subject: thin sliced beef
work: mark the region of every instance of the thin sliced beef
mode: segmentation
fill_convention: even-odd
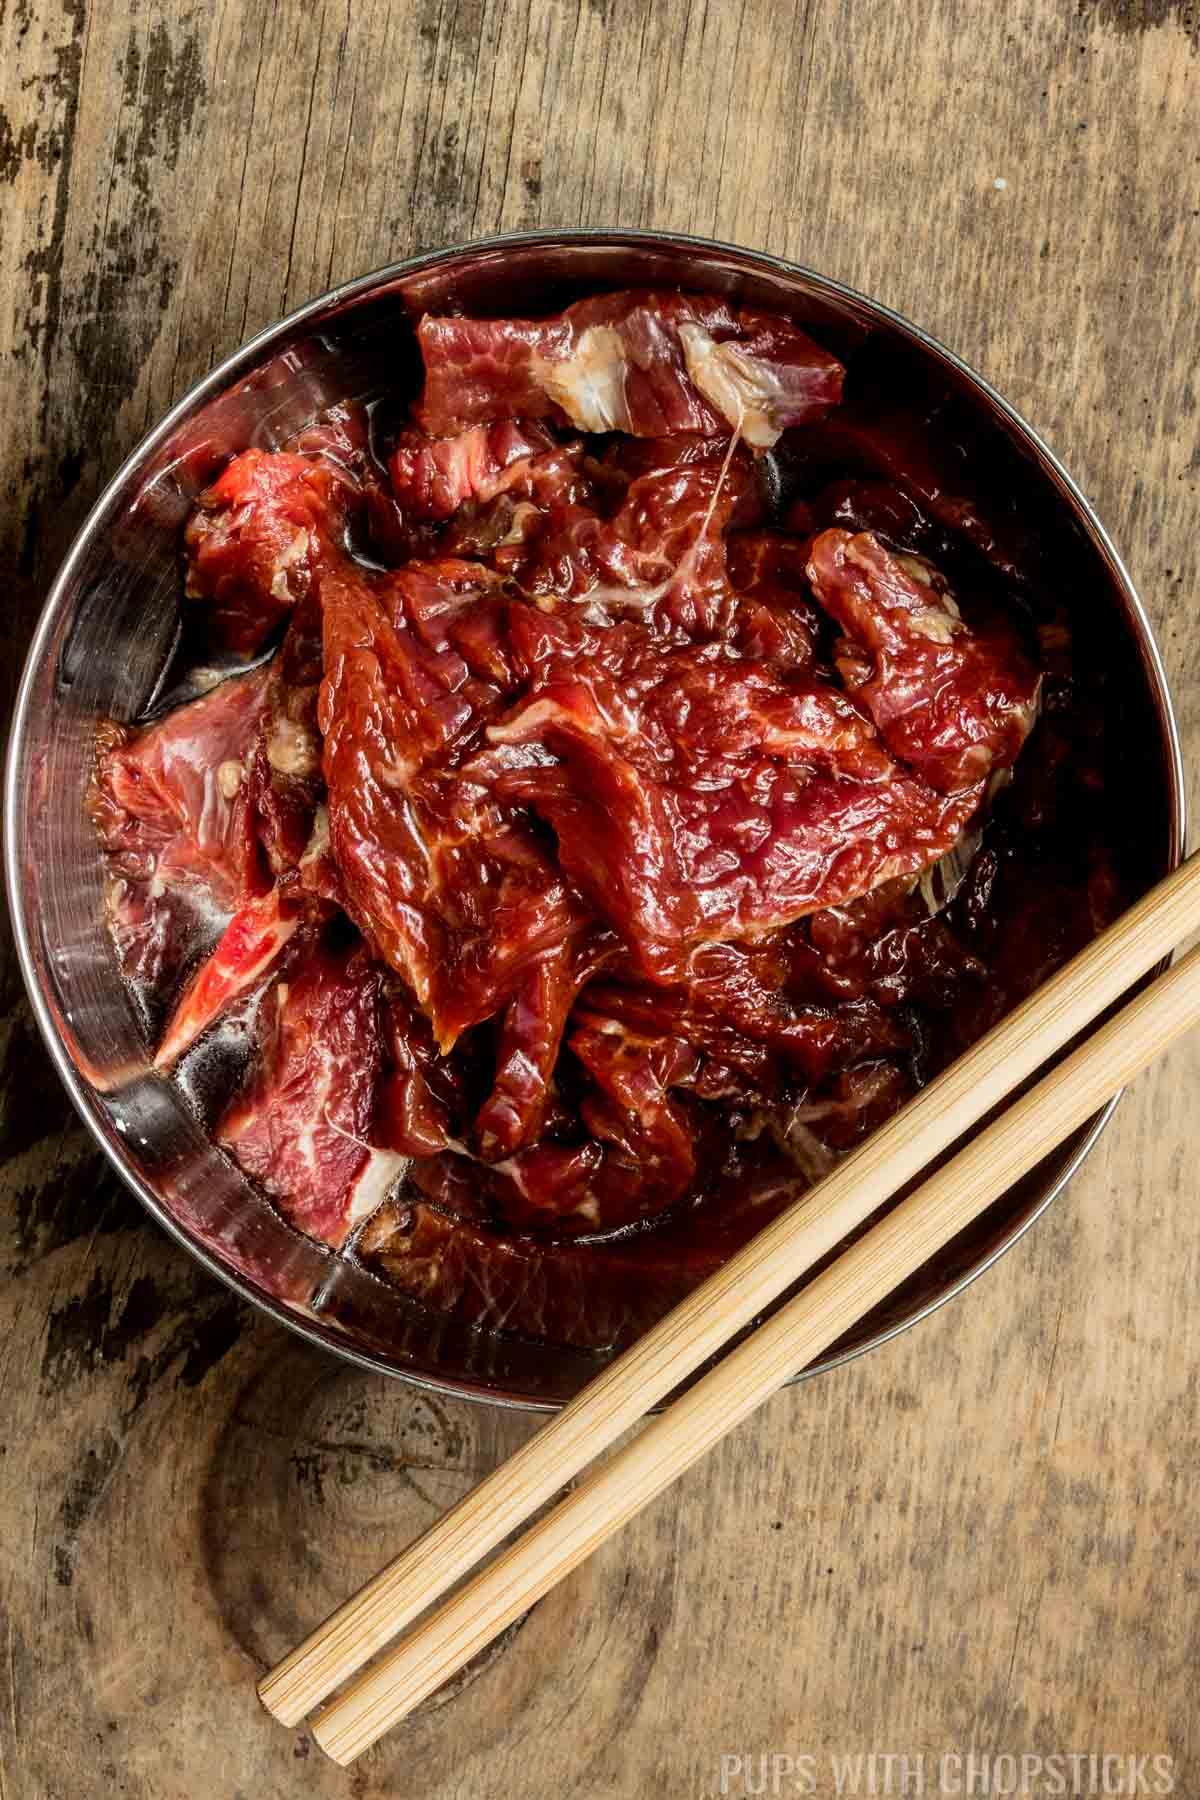
[[[303,921],[305,907],[298,892],[289,893],[276,885],[268,894],[248,900],[233,916],[212,953],[199,967],[176,1005],[154,1059],[156,1068],[169,1068],[234,1001],[248,994],[271,974]]]
[[[107,858],[109,921],[125,976],[156,999],[195,950],[197,939],[212,938],[214,927],[268,886],[255,833],[248,770],[265,712],[267,672],[260,669],[228,679],[197,700],[138,730],[106,723],[99,731],[97,760],[87,803]]]
[[[498,1161],[524,1148],[540,1135],[552,1097],[551,1085],[567,1019],[578,993],[603,963],[616,952],[617,944],[611,933],[592,930],[579,939],[566,939],[529,970],[500,1020],[493,1086],[476,1120],[475,1133],[480,1155],[487,1161]]]
[[[713,297],[631,290],[580,301],[555,318],[540,320],[487,320],[426,316],[417,330],[427,378],[415,415],[426,431],[441,435],[497,419],[547,417],[589,432],[623,431],[642,438],[681,432],[720,435],[735,427],[754,445],[771,445],[784,428],[822,415],[840,401],[843,370],[835,358],[787,321],[733,308]]]
[[[943,917],[931,917],[919,888],[898,882],[845,906],[813,914],[807,922],[808,941],[819,962],[818,982],[823,979],[826,992],[856,999],[868,996],[886,1008],[910,1001],[945,1010],[954,1008],[987,978],[986,966],[961,943]]]
[[[438,1055],[428,1019],[415,1007],[399,983],[392,979],[384,996],[384,1039],[387,1066],[379,1089],[376,1118],[376,1137],[384,1147],[411,1157],[430,1157],[446,1149],[454,1133],[455,1113],[461,1110],[462,1097],[453,1067]]]
[[[609,1021],[580,1021],[570,1034],[570,1049],[591,1079],[592,1089],[581,1101],[580,1114],[594,1141],[603,1147],[602,1176],[575,1209],[592,1226],[608,1228],[659,1213],[683,1197],[697,1173],[697,1148],[693,1126],[683,1101],[670,1091],[684,1086],[696,1067],[697,1052],[683,1040],[662,1036],[646,1040],[626,1030],[613,1030]],[[526,1175],[524,1187],[534,1205],[537,1200],[537,1184]]]
[[[737,329],[732,333],[710,329],[703,320],[681,321],[678,328],[688,374],[698,391],[744,440],[759,449],[772,447],[784,429],[823,417],[841,401],[844,371],[838,361],[787,320],[745,309],[736,313]]]
[[[861,1059],[905,1050],[910,1045],[907,1032],[863,991],[850,997],[860,1003],[833,1007],[792,996],[796,948],[790,933],[777,932],[751,944],[715,943],[699,946],[688,959],[685,981],[653,984],[637,978],[635,971],[618,968],[589,985],[582,1004],[590,1017],[613,1020],[648,1037],[658,1034],[679,1038],[696,1048],[704,1058],[696,1091],[711,1093],[719,1086],[718,1075],[736,1076],[737,1089],[766,1096],[779,1086],[820,1081]]]
[[[876,1061],[861,1064],[838,1075],[822,1095],[801,1103],[791,1110],[790,1123],[810,1133],[830,1152],[846,1152],[897,1112],[913,1094],[913,1081],[907,1070],[896,1062]]]
[[[405,575],[381,579],[344,565],[323,578],[325,675],[320,704],[331,843],[351,915],[380,955],[404,978],[429,1019],[442,1051],[449,1050],[463,1030],[501,1008],[539,957],[577,930],[583,918],[557,868],[520,814],[462,771],[454,759],[482,733],[491,688],[473,680],[460,655],[427,647],[410,625]],[[458,572],[445,575],[447,602],[453,611],[464,597]],[[427,571],[422,577],[424,599],[429,600]]]
[[[848,635],[836,656],[846,688],[869,710],[886,744],[901,761],[939,791],[952,792],[986,779],[1015,760],[1035,720],[1041,677],[1022,651],[1011,623],[997,619],[982,629],[969,629],[942,575],[924,558],[889,550],[875,535],[833,529],[820,534],[811,547],[808,571],[818,601]]]
[[[472,426],[451,436],[436,437],[412,428],[401,434],[387,463],[393,491],[403,511],[431,521],[448,520],[466,502],[483,503],[514,487],[520,488],[529,478],[529,465],[534,458],[557,447],[553,434],[538,421],[503,420],[491,425]]]
[[[820,613],[813,603],[802,547],[791,535],[775,531],[762,530],[731,533],[725,540],[727,573],[736,598],[729,638],[744,656],[781,665],[794,670],[811,668],[817,659],[821,628]]]
[[[309,596],[317,571],[343,527],[347,512],[360,498],[359,486],[340,465],[325,457],[246,450],[229,464],[217,481],[201,495],[184,535],[187,560],[186,597],[207,607],[207,626],[215,645],[249,655],[263,646],[297,603]]]
[[[896,763],[855,705],[829,684],[784,679],[772,668],[736,657],[722,647],[662,651],[627,629],[623,637],[611,631],[609,655],[580,658],[548,675],[488,736],[494,745],[525,749],[530,765],[505,771],[495,782],[500,795],[533,807],[555,830],[560,864],[597,912],[630,943],[651,973],[679,970],[681,952],[698,941],[756,935],[936,861],[957,837],[982,796],[979,788],[945,798]]]
[[[379,1014],[380,973],[360,945],[346,950],[315,944],[290,974],[267,994],[258,1015],[258,1056],[248,1083],[220,1120],[215,1138],[271,1197],[290,1224],[332,1246],[340,1245],[356,1223],[371,1213],[407,1166],[406,1158],[369,1146],[376,1087],[384,1063]]]
[[[589,504],[552,505],[539,525],[527,521],[519,540],[495,555],[495,564],[540,606],[555,598],[586,602],[588,619],[605,624],[611,617],[634,616],[653,621],[660,634],[705,639],[718,635],[732,610],[733,598],[726,574],[723,531],[750,478],[744,451],[730,459],[719,441],[705,457],[656,469],[634,478],[612,518],[601,517]]]
[[[394,493],[388,471],[375,450],[371,408],[353,400],[330,407],[285,445],[286,451],[329,460],[349,478],[350,487],[346,497],[351,535],[373,560],[392,566],[430,549],[433,533],[427,520],[404,509]]]
[[[800,544],[780,533],[728,528],[753,523],[762,513],[748,453],[720,439],[633,440],[641,455],[608,462],[610,514],[598,513],[590,500],[558,501],[522,519],[519,531],[493,551],[490,559],[539,609],[561,600],[576,602],[585,621],[601,625],[620,619],[640,619],[665,643],[726,642],[745,654],[803,668],[812,662],[820,616],[812,603]]]
[[[297,603],[278,654],[269,666],[264,717],[251,768],[251,792],[259,834],[271,869],[277,877],[299,869],[313,839],[318,810],[324,798],[321,740],[317,716],[318,695],[323,672],[321,616],[315,593]]]
[[[416,1166],[413,1178],[421,1193],[444,1211],[466,1217],[481,1196],[507,1228],[559,1237],[604,1234],[661,1214],[684,1196],[697,1173],[699,1156],[686,1101],[669,1090],[686,1085],[698,1060],[688,1045],[660,1036],[645,1038],[608,1020],[601,1026],[583,1021],[571,1033],[568,1045],[586,1077],[578,1117],[587,1135],[580,1141],[578,1124],[571,1142],[544,1137],[489,1167],[459,1152],[447,1154]]]

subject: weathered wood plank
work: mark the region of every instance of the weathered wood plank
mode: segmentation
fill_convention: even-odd
[[[786,1395],[533,1614],[471,1679],[345,1776],[257,1713],[251,1675],[530,1427],[521,1420],[443,1404],[325,1362],[233,1303],[144,1221],[89,1148],[39,1053],[9,954],[1,962],[0,1213],[0,1796],[352,1794],[715,1793],[722,1752],[1090,1748],[1175,1755],[1180,1793],[1200,1788],[1194,1555],[1200,1268],[1189,1141],[1200,1054],[1186,1046],[1141,1085],[1068,1197],[969,1297],[869,1359]],[[1193,7],[1164,0],[1021,0],[1002,8],[866,0],[367,0],[257,9],[139,0],[126,9],[10,0],[0,11],[0,547],[8,692],[46,580],[105,475],[182,387],[250,332],[329,283],[415,248],[514,226],[614,222],[713,232],[811,262],[905,309],[972,359],[1041,427],[1099,504],[1158,625],[1190,753],[1200,741],[1200,651],[1190,622],[1196,574],[1199,31]]]

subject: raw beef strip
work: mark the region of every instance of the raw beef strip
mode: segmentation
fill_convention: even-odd
[[[464,1029],[502,1007],[539,956],[576,931],[582,918],[562,878],[521,816],[455,767],[453,758],[480,735],[497,691],[474,679],[459,654],[428,648],[408,622],[414,579],[426,612],[436,582],[428,569],[379,578],[345,565],[321,578],[326,672],[320,702],[331,843],[350,912],[377,951],[408,983],[445,1053]],[[486,598],[487,572],[461,564],[444,566],[440,588],[452,613],[472,590]]]
[[[594,1141],[603,1148],[602,1176],[575,1209],[587,1224],[609,1228],[663,1211],[686,1193],[697,1172],[696,1144],[686,1105],[670,1091],[683,1085],[696,1064],[696,1051],[682,1040],[659,1036],[646,1040],[626,1030],[614,1030],[606,1020],[602,1025],[582,1022],[570,1033],[569,1046],[590,1077],[594,1088],[581,1100],[580,1115]],[[522,1190],[534,1207],[542,1203],[541,1189],[532,1168],[527,1166]]]
[[[837,653],[838,666],[849,691],[866,706],[892,752],[933,787],[946,793],[975,784],[1014,761],[1036,718],[1040,677],[1020,648],[1013,627],[1005,620],[982,630],[968,629],[942,576],[925,558],[889,551],[876,536],[834,529],[821,533],[812,545],[808,570],[817,599],[845,631],[849,640]]]
[[[729,596],[721,534],[737,499],[737,479],[726,479],[722,444],[717,443],[707,458],[649,472],[633,480],[612,519],[603,518],[589,504],[552,505],[540,527],[527,523],[520,540],[494,561],[523,592],[540,604],[550,597],[585,600],[601,621],[612,611],[647,616],[653,612],[701,621],[711,631]]]
[[[943,917],[932,917],[919,885],[895,883],[847,905],[814,914],[807,920],[808,939],[819,966],[811,969],[828,994],[852,998],[869,996],[888,1007],[911,1001],[948,1011],[958,1006],[963,996],[987,979],[987,968],[958,941]]]
[[[686,982],[661,984],[638,980],[634,970],[617,970],[613,979],[594,982],[586,991],[579,1016],[610,1019],[647,1036],[658,1034],[681,1038],[701,1052],[705,1061],[703,1088],[713,1086],[712,1069],[738,1072],[743,1087],[764,1097],[783,1081],[813,1083],[864,1058],[907,1049],[909,1040],[904,1028],[872,1001],[836,1008],[797,1001],[788,991],[795,951],[789,934],[777,933],[751,944],[716,943],[699,946],[689,957]]]
[[[861,1064],[836,1076],[826,1093],[791,1108],[789,1123],[810,1133],[830,1152],[846,1152],[895,1114],[913,1094],[913,1081],[908,1071],[894,1062],[876,1061]]]
[[[344,402],[330,408],[287,443],[285,451],[329,460],[349,477],[350,486],[345,498],[353,527],[365,537],[365,546],[372,559],[392,566],[428,549],[432,537],[427,523],[405,512],[394,493],[387,470],[375,452],[370,410],[360,402]]]
[[[328,852],[321,736],[317,717],[322,665],[322,621],[316,594],[309,594],[296,605],[279,651],[269,667],[264,715],[250,770],[250,788],[259,836],[269,864],[277,878],[297,872],[304,889],[334,902],[340,898],[337,871]]]
[[[453,518],[440,528],[438,547],[440,554],[483,560],[492,568],[509,574],[527,539],[542,535],[551,520],[561,516],[563,509],[594,509],[599,500],[595,463],[586,455],[584,440],[576,439],[515,461],[483,489],[488,498],[465,500]]]
[[[599,512],[610,516],[625,501],[633,484],[644,477],[661,475],[694,464],[726,464],[725,484],[733,491],[734,503],[729,519],[730,528],[741,532],[766,524],[771,506],[771,486],[763,478],[763,463],[740,445],[731,451],[728,438],[681,433],[666,437],[652,438],[613,437],[600,454],[587,462]]]
[[[387,463],[393,491],[404,512],[435,521],[448,520],[466,501],[487,502],[527,478],[530,462],[540,454],[557,448],[553,434],[537,421],[504,420],[491,425],[476,425],[451,436],[435,437],[414,429],[403,431]]]
[[[642,619],[661,640],[678,643],[728,641],[747,651],[760,642],[782,660],[810,661],[809,620],[815,616],[810,605],[798,596],[795,604],[780,569],[768,595],[765,590],[766,567],[752,570],[750,553],[739,550],[736,580],[728,567],[727,550],[740,540],[723,535],[735,518],[753,519],[760,510],[749,454],[725,440],[688,440],[687,455],[652,458],[625,486],[610,517],[596,511],[590,500],[553,500],[492,552],[491,562],[541,609],[556,600],[575,600],[585,621],[602,625],[615,618]],[[793,583],[807,595],[802,558],[793,555]],[[670,440],[647,440],[653,448]]]
[[[405,1158],[367,1144],[383,1057],[379,1017],[380,975],[360,945],[344,951],[315,944],[293,971],[267,994],[259,1013],[259,1053],[249,1081],[216,1128],[216,1139],[267,1192],[291,1224],[334,1247],[340,1246],[356,1223],[370,1214],[408,1164]]]
[[[185,596],[208,607],[208,627],[216,645],[250,655],[262,646],[295,605],[311,592],[314,574],[344,524],[346,513],[359,497],[358,485],[342,467],[327,458],[249,450],[236,457],[200,497],[184,536],[188,562]]]
[[[787,320],[744,309],[736,314],[737,328],[732,335],[709,329],[703,321],[681,321],[678,328],[688,373],[694,385],[744,441],[759,449],[773,447],[783,430],[824,416],[840,402],[844,372],[840,363]]]
[[[981,787],[946,799],[898,764],[854,704],[830,684],[792,678],[716,646],[667,650],[613,628],[601,652],[552,667],[510,714],[487,732],[493,746],[524,749],[528,763],[497,775],[496,792],[534,808],[555,829],[561,867],[595,908],[661,977],[679,969],[681,951],[701,940],[753,936],[935,862],[957,837],[981,798]]]
[[[602,963],[616,951],[617,944],[611,933],[591,931],[581,941],[565,940],[530,969],[506,1009],[500,1026],[494,1084],[476,1120],[476,1139],[480,1155],[489,1162],[510,1156],[539,1137],[550,1098],[550,1086],[568,1016],[578,993]]]
[[[277,885],[267,895],[250,899],[234,914],[216,947],[189,982],[172,1015],[154,1059],[156,1068],[169,1068],[234,1001],[249,993],[275,969],[283,952],[302,923],[304,912],[300,894],[289,894]]]
[[[633,617],[645,620],[660,638],[676,642],[728,641],[746,655],[802,668],[813,663],[822,616],[812,602],[802,545],[782,532],[727,529],[736,522],[753,523],[762,513],[749,455],[718,439],[625,440],[621,459],[609,459],[608,472],[630,472],[610,516],[598,513],[592,504],[554,499],[490,554],[491,562],[540,607],[552,599],[579,600],[589,621]],[[632,458],[625,450],[630,441],[641,454]]]
[[[448,1212],[467,1217],[482,1190],[491,1208],[512,1228],[572,1236],[611,1231],[662,1213],[685,1194],[698,1167],[692,1124],[684,1101],[671,1096],[669,1088],[683,1085],[695,1066],[696,1054],[686,1044],[659,1036],[647,1039],[608,1022],[602,1030],[584,1024],[570,1034],[569,1047],[589,1078],[578,1112],[589,1137],[566,1144],[546,1137],[489,1166],[452,1152],[415,1166],[412,1177],[423,1195]]]
[[[213,924],[268,888],[255,834],[247,771],[265,712],[267,671],[257,670],[225,680],[206,694],[140,730],[106,724],[100,728],[96,767],[88,798],[89,811],[109,860],[109,919],[125,975],[145,989],[159,989],[193,948],[197,932],[211,935]]]
[[[816,661],[822,620],[811,596],[802,547],[791,535],[766,530],[731,533],[725,539],[727,572],[736,596],[730,639],[745,656],[798,669],[811,668]]]
[[[376,1117],[376,1136],[381,1145],[405,1155],[417,1157],[433,1156],[447,1147],[453,1131],[453,1115],[461,1101],[451,1064],[438,1056],[429,1022],[415,1007],[393,978],[384,998],[384,1034],[388,1066],[379,1090]]]
[[[723,435],[736,426],[754,446],[772,445],[782,429],[822,415],[840,401],[843,371],[837,360],[789,322],[765,314],[735,310],[716,298],[636,290],[599,296],[576,303],[558,317],[541,320],[487,320],[426,316],[417,329],[427,377],[415,415],[427,432],[445,434],[497,419],[548,417],[589,432],[621,431],[652,438],[680,431]]]

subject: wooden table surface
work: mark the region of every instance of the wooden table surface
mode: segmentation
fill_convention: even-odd
[[[0,1800],[365,1796],[698,1795],[720,1792],[722,1757],[813,1756],[818,1793],[835,1791],[830,1754],[1100,1753],[1173,1756],[1176,1793],[1200,1795],[1200,1584],[1196,1556],[1200,1325],[1195,1139],[1200,1045],[1180,1048],[1139,1085],[1066,1197],[970,1294],[884,1349],[778,1399],[525,1620],[483,1667],[346,1773],[257,1710],[253,1678],[308,1625],[532,1429],[527,1420],[431,1399],[318,1356],[235,1301],[140,1215],[75,1123],[42,1051],[7,947],[2,964],[0,1395]],[[246,336],[326,285],[414,249],[532,224],[648,224],[731,238],[816,265],[914,316],[984,371],[1065,457],[1126,555],[1160,637],[1192,767],[1200,765],[1200,648],[1193,628],[1199,480],[1200,14],[1192,0],[289,0],[267,6],[8,0],[0,8],[0,555],[9,689],[50,575],[102,480],[173,398]],[[729,1793],[762,1777],[724,1764]]]

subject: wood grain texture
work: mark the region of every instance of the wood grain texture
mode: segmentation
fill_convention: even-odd
[[[522,1420],[443,1403],[324,1361],[237,1305],[148,1224],[89,1148],[38,1048],[9,954],[0,963],[0,1266],[0,1795],[5,1800],[319,1796],[717,1793],[721,1753],[1089,1749],[1173,1754],[1181,1793],[1200,1793],[1195,1468],[1200,1451],[1200,1247],[1191,1141],[1200,1052],[1186,1045],[1141,1084],[1066,1197],[966,1298],[869,1358],[780,1397],[513,1629],[483,1664],[345,1774],[258,1711],[252,1678],[530,1429]],[[1191,761],[1200,747],[1200,650],[1192,624],[1196,577],[1200,31],[1188,0],[927,0],[323,0],[264,6],[4,0],[0,7],[0,503],[6,697],[47,581],[99,484],[174,395],[247,334],[330,282],[418,247],[533,223],[638,224],[712,232],[809,262],[898,306],[963,352],[1043,431],[1094,500],[1130,565],[1160,635]]]

